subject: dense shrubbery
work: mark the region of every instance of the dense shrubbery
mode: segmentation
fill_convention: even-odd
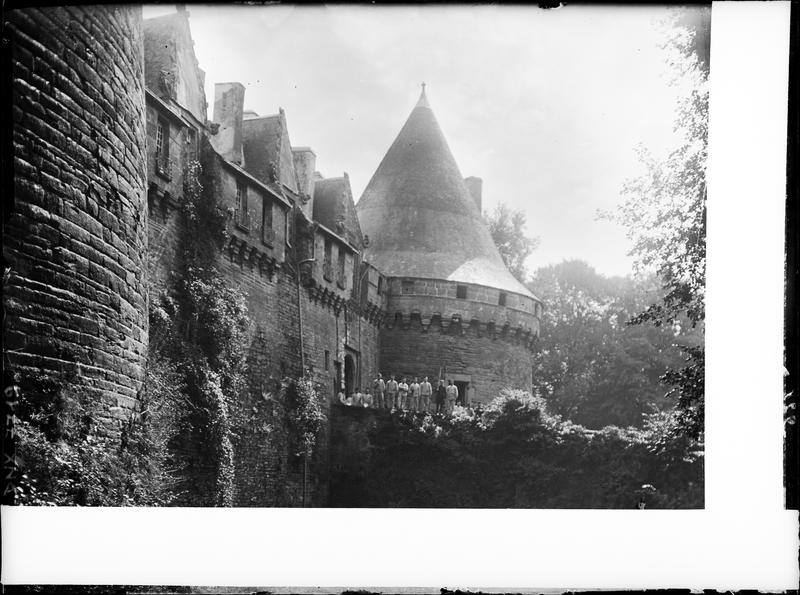
[[[66,393],[52,380],[40,378],[26,378],[22,380],[15,427],[15,454],[17,469],[15,503],[26,505],[70,505],[95,506],[164,505],[172,502],[171,479],[166,469],[167,455],[165,437],[160,428],[132,421],[123,428],[120,443],[106,441],[97,430],[99,410],[81,394]]]
[[[694,508],[703,506],[703,460],[699,445],[685,438],[681,443],[666,439],[669,420],[662,413],[649,419],[644,429],[610,427],[592,431],[549,413],[544,400],[519,391],[509,391],[494,400],[481,414],[458,408],[452,417],[420,416],[408,413],[379,416],[375,424],[360,434],[348,435],[348,424],[334,423],[333,467],[337,469],[331,485],[331,506],[599,508],[633,508],[644,495],[649,508]]]

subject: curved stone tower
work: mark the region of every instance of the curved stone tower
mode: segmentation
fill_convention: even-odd
[[[15,9],[6,14],[12,46],[12,71],[14,201],[4,225],[4,255],[9,271],[4,286],[5,327],[4,366],[19,376],[24,390],[37,378],[46,378],[65,396],[81,394],[97,405],[96,419],[99,434],[114,435],[137,407],[137,395],[143,383],[148,331],[145,265],[147,242],[144,93],[141,7],[89,6],[85,7]]]
[[[422,89],[421,97],[373,176],[356,207],[362,231],[370,240],[364,257],[388,277],[388,323],[381,336],[380,362],[383,373],[454,380],[471,401],[489,401],[504,387],[531,389],[531,346],[539,330],[540,302],[508,271],[482,219],[479,205],[480,197],[472,195],[454,159]],[[471,186],[479,193],[480,184],[471,180]]]

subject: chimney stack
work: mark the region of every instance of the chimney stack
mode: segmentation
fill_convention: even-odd
[[[313,200],[315,181],[316,154],[308,147],[292,147],[292,154],[294,166],[297,176],[299,191],[301,195],[306,195],[310,199],[303,205],[303,209],[310,218],[313,211]]]
[[[482,179],[477,177],[468,177],[463,180],[480,213],[482,213]]]
[[[213,115],[213,121],[219,124],[219,129],[216,135],[211,137],[211,141],[215,150],[227,160],[241,166],[243,158],[242,153],[242,123],[245,87],[240,83],[239,82],[215,84],[215,95]]]

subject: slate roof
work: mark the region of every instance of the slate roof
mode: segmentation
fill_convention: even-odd
[[[344,177],[319,179],[315,183],[313,205],[313,219],[343,237],[352,245],[357,248],[361,248],[363,237],[356,213],[349,181],[349,177],[345,173]]]
[[[356,206],[362,232],[369,236],[370,242],[364,256],[386,276],[430,278],[483,285],[532,297],[531,293],[507,269],[471,196],[430,106],[423,88],[420,98],[400,132],[383,159]]]

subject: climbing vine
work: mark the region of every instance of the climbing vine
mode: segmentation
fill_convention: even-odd
[[[199,162],[191,162],[185,171],[178,244],[179,263],[167,288],[151,296],[151,357],[169,361],[180,377],[184,387],[185,413],[178,425],[182,428],[171,444],[178,460],[177,466],[184,470],[202,471],[203,478],[181,473],[186,488],[182,496],[187,504],[232,506],[234,494],[234,437],[239,420],[238,396],[245,387],[245,354],[249,324],[248,313],[244,295],[238,289],[227,286],[216,267],[217,256],[225,238],[225,214],[216,201],[217,192],[213,176],[205,173]]]
[[[325,418],[322,406],[322,397],[313,381],[307,377],[303,377],[290,381],[286,390],[288,425],[290,432],[290,440],[293,445],[293,455],[310,458],[316,448],[318,440]]]

